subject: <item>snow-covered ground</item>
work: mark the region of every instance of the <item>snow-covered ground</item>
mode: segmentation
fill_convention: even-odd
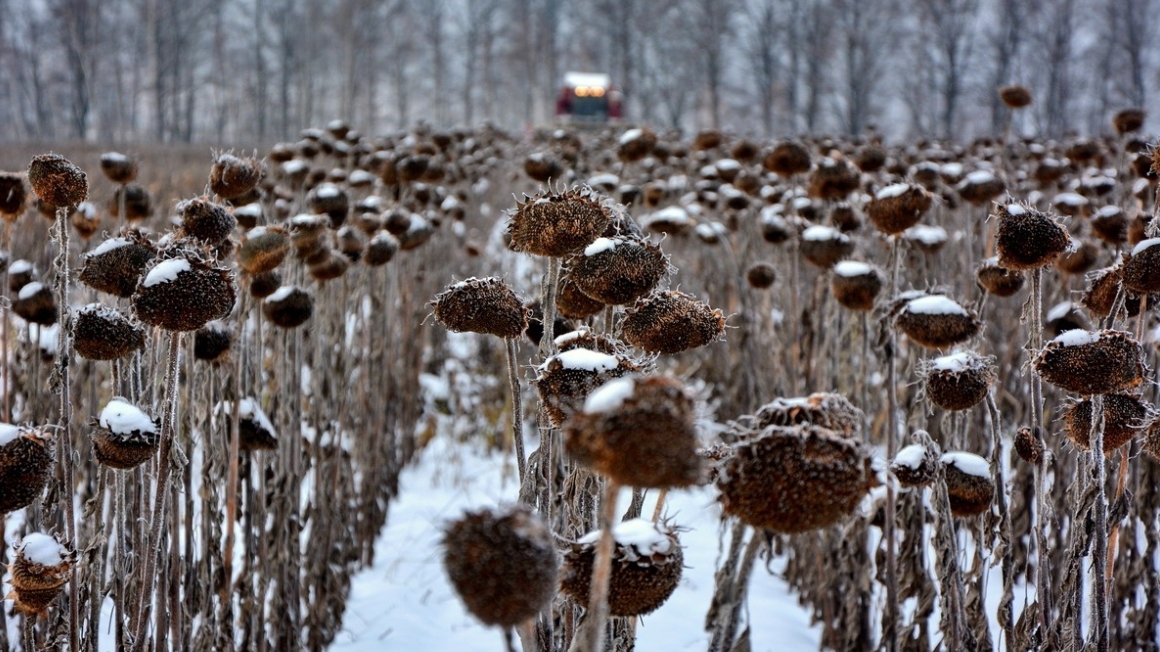
[[[332,648],[337,651],[421,650],[427,652],[504,649],[499,631],[482,626],[464,608],[445,577],[439,543],[442,524],[470,508],[514,503],[517,490],[514,466],[498,454],[482,454],[468,446],[437,438],[421,453],[421,457],[401,475],[399,497],[391,504],[388,524],[376,546],[375,566],[355,576],[342,631]],[[711,487],[670,493],[666,510],[676,524],[688,529],[681,534],[686,567],[679,587],[669,601],[656,612],[643,618],[638,630],[637,650],[704,651],[709,641],[703,625],[713,592],[713,575],[720,549],[719,514]],[[750,587],[749,603],[752,649],[756,651],[802,652],[818,650],[820,631],[809,624],[808,614],[788,591],[784,582],[757,564]],[[645,504],[644,514],[652,512],[652,495]],[[628,505],[627,492],[618,504]]]

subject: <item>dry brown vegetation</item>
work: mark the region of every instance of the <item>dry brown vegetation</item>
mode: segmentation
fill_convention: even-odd
[[[521,485],[513,507],[474,513],[448,525],[445,556],[468,608],[529,650],[631,650],[637,615],[663,607],[680,569],[679,522],[663,519],[666,492],[711,482],[721,491],[723,548],[714,595],[703,611],[712,651],[744,649],[746,586],[761,557],[786,557],[785,576],[833,649],[1158,649],[1160,522],[1153,308],[1160,285],[1155,236],[1157,162],[1146,142],[1131,135],[1067,142],[882,143],[820,138],[760,144],[713,132],[690,141],[651,132],[543,132],[521,142],[499,131],[418,131],[381,138],[361,137],[337,123],[266,151],[264,159],[151,149],[136,154],[137,179],[121,178],[99,149],[57,147],[66,159],[6,160],[29,201],[5,213],[5,419],[23,429],[0,429],[0,501],[22,534],[51,533],[62,545],[60,564],[34,564],[35,550],[15,542],[22,577],[48,577],[53,593],[19,596],[3,619],[17,618],[21,649],[98,649],[101,602],[111,599],[117,650],[324,650],[340,629],[352,574],[370,563],[403,467],[435,432],[438,409],[515,455]],[[444,329],[481,333],[472,400],[423,401],[419,372],[441,370],[449,356]],[[89,174],[86,207],[37,211],[36,194],[72,199],[76,169],[36,169],[70,162]],[[150,198],[152,216],[128,221],[131,183]],[[987,600],[986,582],[1002,581],[1001,600]],[[621,486],[634,488],[629,506],[615,504]],[[497,562],[525,554],[531,566]],[[483,601],[480,587],[507,589]],[[536,182],[544,166],[559,176]]]

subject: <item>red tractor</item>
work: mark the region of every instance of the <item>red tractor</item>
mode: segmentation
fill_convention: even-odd
[[[556,105],[556,113],[557,119],[570,122],[601,123],[622,118],[621,93],[610,82],[610,76],[601,73],[567,72],[564,77],[564,83],[559,94]]]

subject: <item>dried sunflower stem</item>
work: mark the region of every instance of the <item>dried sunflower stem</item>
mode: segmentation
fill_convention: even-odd
[[[616,503],[621,484],[608,477],[605,486],[605,491],[600,520],[601,535],[595,554],[595,561],[591,583],[586,618],[581,630],[573,641],[569,652],[601,652],[604,648],[604,635],[609,613],[608,602],[614,540],[612,529],[616,514]]]
[[[543,332],[539,347],[541,360],[547,359],[555,350],[554,335],[554,324],[556,316],[556,302],[562,261],[557,257],[548,257],[548,271],[544,283],[542,297]]]
[[[1108,540],[1107,558],[1106,562],[1105,579],[1110,587],[1113,578],[1116,558],[1116,553],[1119,537],[1120,525],[1118,521],[1112,525]],[[1121,449],[1121,460],[1117,471],[1116,490],[1113,504],[1118,504],[1124,495],[1129,468],[1129,458],[1130,444]],[[1140,306],[1135,333],[1136,341],[1143,341],[1143,335],[1147,313],[1147,306],[1148,294],[1142,294],[1140,300]]]
[[[523,419],[521,388],[519,381],[516,358],[516,338],[506,338],[506,352],[508,376],[511,398],[511,430],[516,457],[519,482],[522,488],[526,477],[526,461],[522,431]]]
[[[762,534],[756,530],[749,540],[743,553],[738,571],[733,583],[733,601],[729,608],[726,622],[722,631],[721,642],[729,646],[730,650],[734,649],[736,636],[741,614],[746,604],[746,596],[749,580],[759,552],[764,544]]]
[[[1012,557],[1012,542],[1011,521],[1006,496],[1006,483],[1004,479],[1001,457],[1001,415],[992,390],[986,394],[986,403],[991,422],[992,450],[990,462],[991,473],[996,482],[995,505],[999,513],[998,534],[1002,551],[1001,568],[1003,583],[1003,593],[999,608],[999,621],[1004,631],[1007,650],[1016,650],[1016,644],[1014,630],[1013,590],[1014,586],[1014,565]]]
[[[1051,577],[1048,538],[1048,529],[1052,521],[1053,508],[1047,475],[1052,456],[1047,447],[1040,447],[1043,451],[1042,458],[1034,467],[1034,487],[1036,503],[1032,516],[1032,529],[1035,534],[1036,546],[1035,582],[1040,624],[1044,636],[1051,631],[1052,609]],[[1036,268],[1031,272],[1030,309],[1028,332],[1028,357],[1034,360],[1042,349],[1042,268]],[[1031,371],[1031,411],[1033,436],[1042,444],[1043,399],[1042,380],[1038,373]]]
[[[1106,460],[1103,450],[1105,423],[1103,403],[1105,398],[1101,395],[1091,396],[1093,421],[1090,437],[1091,447],[1090,454],[1095,467],[1096,497],[1094,507],[1094,527],[1092,547],[1092,576],[1093,592],[1092,597],[1093,625],[1092,638],[1097,652],[1108,652],[1110,640],[1108,601],[1107,563],[1108,547],[1107,515],[1108,508],[1106,490]]]
[[[886,651],[891,652],[898,649],[898,627],[899,615],[896,548],[895,535],[896,503],[895,488],[892,482],[887,482],[886,490],[885,513],[883,540],[886,547],[886,589],[887,593],[886,618],[883,635]],[[897,395],[897,336],[893,327],[889,332],[887,363],[887,419],[887,459],[893,459],[896,453],[899,434],[899,426],[900,408]],[[899,236],[893,236],[891,246],[891,296],[897,295],[899,284],[900,244]]]
[[[1014,607],[1015,565],[1012,556],[1012,521],[1007,505],[1007,484],[1003,476],[1001,426],[1002,415],[999,411],[999,405],[995,403],[995,395],[993,390],[987,392],[987,412],[991,417],[991,473],[995,480],[995,507],[999,509],[999,539],[1002,550],[1001,570],[1003,581],[1003,594],[999,603],[999,622],[1003,630],[1003,636],[1007,641],[1007,650],[1015,650],[1015,611]]]
[[[1121,457],[1117,475],[1116,492],[1113,504],[1118,504],[1122,498],[1125,491],[1129,468],[1129,456],[1130,444],[1121,448]],[[1119,538],[1120,525],[1117,521],[1112,527],[1109,537],[1105,578],[1109,585],[1113,577],[1116,558],[1116,551]]]
[[[6,512],[0,512],[0,568],[7,568],[7,562],[6,551],[7,543],[5,538],[7,514]],[[2,607],[0,607],[0,649],[9,650],[7,615],[7,611]]]
[[[963,592],[963,578],[958,562],[958,546],[944,470],[942,464],[938,464],[932,491],[932,502],[936,526],[934,541],[937,575],[940,586],[940,603],[942,611],[942,621],[940,627],[949,643],[947,650],[973,649],[973,646],[964,647],[964,639],[970,638],[966,624],[965,603]],[[934,456],[941,454],[929,436],[921,438],[929,457],[934,450]]]
[[[147,612],[152,599],[157,566],[162,550],[154,548],[161,538],[161,532],[166,516],[168,501],[167,488],[172,464],[170,458],[174,437],[173,432],[177,398],[177,379],[181,332],[170,332],[169,355],[166,374],[165,405],[163,412],[159,454],[157,458],[157,480],[151,527],[142,549],[146,562],[142,575],[142,585],[138,600],[137,611],[132,643],[132,652],[141,652],[145,649],[146,633],[148,626]]]
[[[662,515],[663,510],[668,491],[667,489],[661,489],[658,494],[652,518],[652,521],[655,523],[659,521]]]
[[[235,359],[232,370],[234,395],[231,402],[231,410],[230,435],[228,453],[228,472],[226,486],[226,530],[224,539],[222,560],[224,580],[221,589],[223,602],[229,600],[233,590],[232,564],[235,539],[239,466],[240,430],[240,406],[242,394],[242,360],[246,351],[246,346],[240,346],[241,352]],[[244,323],[246,318],[246,297],[249,292],[242,292],[239,310],[237,338],[240,344],[245,335]]]
[[[75,486],[73,472],[74,459],[71,430],[71,389],[69,363],[72,357],[71,340],[71,327],[69,317],[69,242],[68,207],[57,208],[54,235],[59,248],[56,264],[56,277],[55,282],[59,313],[59,325],[57,357],[59,404],[59,420],[61,447],[61,454],[58,459],[61,466],[64,487],[65,535],[73,549],[78,548],[75,511],[73,497]],[[70,566],[69,597],[69,650],[77,652],[79,644],[78,635],[80,624],[78,566],[74,564]]]
[[[3,404],[4,412],[2,421],[7,422],[12,419],[11,406],[11,391],[9,353],[9,301],[2,301],[0,305],[0,362],[3,366]],[[8,220],[4,220],[2,249],[6,253],[10,253],[10,236],[11,224]],[[0,287],[7,287],[9,282],[8,264],[6,264],[0,275]],[[0,641],[6,641],[7,637],[6,628],[0,628]],[[5,622],[6,616],[0,614],[0,623]]]

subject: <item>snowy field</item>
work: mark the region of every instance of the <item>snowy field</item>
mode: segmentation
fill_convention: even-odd
[[[458,516],[467,508],[514,503],[517,490],[514,467],[498,454],[481,454],[464,445],[457,445],[438,437],[421,454],[421,458],[402,474],[399,497],[392,503],[387,527],[377,545],[375,566],[355,576],[343,630],[331,649],[346,652],[377,652],[383,650],[420,650],[427,652],[503,649],[500,631],[484,627],[467,613],[448,582],[442,566],[440,543],[442,523]],[[656,612],[643,618],[638,630],[637,650],[704,651],[710,642],[702,624],[713,593],[713,574],[720,550],[719,513],[711,487],[670,493],[667,511],[676,524],[689,529],[681,534],[686,566],[681,583],[669,601]],[[810,626],[808,614],[788,592],[784,582],[757,565],[750,586],[749,613],[754,651],[803,652],[818,650],[820,631]],[[644,514],[652,513],[652,495],[645,502]],[[630,497],[625,493],[618,504],[627,505]]]

